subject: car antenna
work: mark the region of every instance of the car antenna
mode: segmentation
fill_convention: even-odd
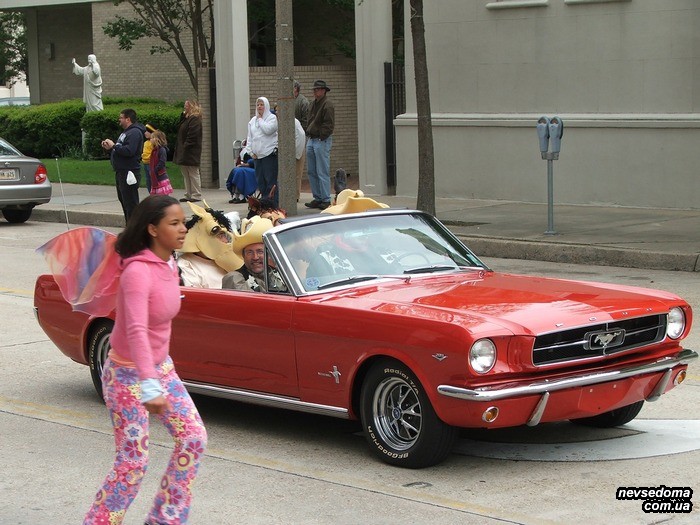
[[[64,189],[63,188],[58,159],[57,155],[54,156],[56,163],[57,171],[58,175],[59,183],[61,190],[62,197],[67,227],[68,230],[70,230],[70,225],[67,211],[67,207],[65,199]]]

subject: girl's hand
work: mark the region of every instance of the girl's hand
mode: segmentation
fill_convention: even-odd
[[[149,401],[144,403],[144,405],[148,412],[152,414],[158,415],[162,414],[171,409],[170,403],[165,397],[161,395]]]

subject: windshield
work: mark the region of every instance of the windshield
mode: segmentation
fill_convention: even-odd
[[[462,244],[449,233],[438,221],[427,215],[403,213],[358,217],[348,216],[342,220],[302,225],[279,232],[276,239],[303,289],[307,292],[387,277],[458,271],[465,268],[485,268],[484,264]]]

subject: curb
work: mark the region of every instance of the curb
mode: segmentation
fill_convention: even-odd
[[[66,223],[66,215],[70,224],[95,226],[98,227],[109,227],[122,228],[125,226],[123,215],[112,213],[104,213],[68,210],[69,211],[35,208],[32,213],[31,220],[42,222],[47,222]]]
[[[700,255],[685,253],[644,252],[625,249],[569,243],[549,243],[503,238],[488,238],[459,234],[455,235],[480,257],[490,257],[514,259],[536,260],[552,262],[647,269],[677,271],[700,272]]]

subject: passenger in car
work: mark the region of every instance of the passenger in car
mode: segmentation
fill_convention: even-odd
[[[177,260],[181,276],[182,285],[203,288],[221,288],[222,277],[228,272],[241,266],[243,260],[232,250],[232,241],[234,237],[230,220],[220,211],[211,209],[207,205],[203,208],[193,203],[188,203],[195,215],[186,223],[188,230],[184,243]]]
[[[271,260],[265,261],[265,250],[262,237],[265,232],[273,227],[272,220],[256,216],[249,219],[243,219],[241,227],[241,234],[235,236],[233,243],[233,252],[243,260],[243,264],[236,270],[228,273],[222,278],[222,288],[244,291],[278,292],[287,291],[286,285]]]

